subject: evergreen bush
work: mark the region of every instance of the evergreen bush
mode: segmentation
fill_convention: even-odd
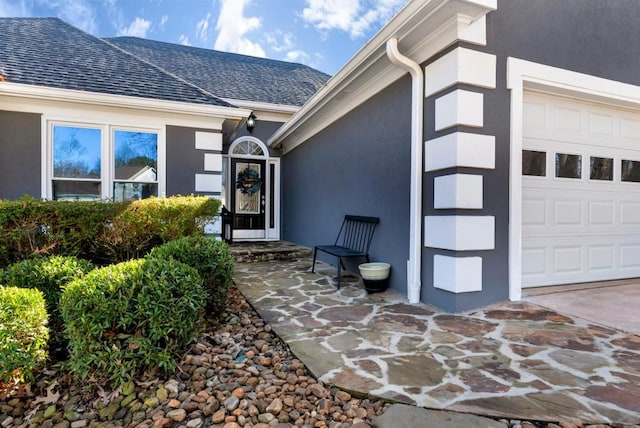
[[[152,249],[147,258],[166,260],[171,258],[195,268],[201,277],[208,294],[208,309],[212,310],[219,309],[225,303],[228,289],[232,283],[232,277],[234,260],[227,244],[210,237],[198,236],[188,236],[174,240]]]
[[[8,382],[17,378],[21,380],[33,380],[33,370],[45,361],[48,335],[47,322],[47,316],[44,299],[40,290],[0,286],[0,381]]]
[[[34,288],[40,290],[44,297],[49,320],[50,342],[54,346],[63,343],[63,327],[58,305],[62,287],[72,280],[83,276],[94,268],[93,263],[71,256],[51,256],[49,257],[40,257],[26,260],[10,265],[0,272],[0,282],[10,286],[25,288]]]
[[[175,357],[187,343],[196,337],[198,322],[202,315],[207,295],[200,277],[195,269],[175,260],[138,259],[96,269],[84,276],[69,283],[62,292],[60,307],[69,341],[71,370],[85,380],[90,376],[98,382],[107,381],[119,386],[130,380],[142,371],[169,371],[175,368]]]

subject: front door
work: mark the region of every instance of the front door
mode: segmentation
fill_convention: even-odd
[[[234,239],[256,239],[265,238],[265,206],[266,202],[265,191],[265,160],[231,158],[231,174],[233,191],[231,193],[231,203],[234,214]]]

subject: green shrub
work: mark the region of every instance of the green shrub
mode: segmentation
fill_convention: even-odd
[[[212,220],[219,210],[220,200],[210,198],[189,196],[190,197],[150,198],[132,202],[114,217],[111,223],[98,238],[98,242],[102,245],[106,263],[113,263],[142,257],[154,247],[178,238],[191,235],[203,235],[206,222]]]
[[[211,220],[217,213],[220,206],[220,200],[204,197],[177,196],[168,198],[153,198],[130,202],[48,201],[31,200],[9,201],[0,200],[0,267],[35,256],[52,255],[71,255],[87,259],[99,264],[109,264],[144,255],[155,246],[186,235],[202,235],[205,223]]]
[[[124,208],[124,204],[117,204],[98,202],[89,202],[22,200],[20,201],[0,201],[0,266],[5,266],[9,264],[36,256],[51,255],[70,255],[91,259],[98,250],[96,238],[115,215]]]
[[[47,322],[47,316],[44,298],[39,290],[0,286],[0,381],[10,381],[17,377],[21,380],[33,380],[33,370],[46,359],[46,351],[48,335]]]
[[[171,241],[153,249],[147,257],[167,260],[171,258],[195,268],[202,278],[208,293],[208,309],[214,309],[219,308],[225,302],[228,289],[232,282],[233,264],[233,258],[227,244],[209,237],[199,236],[189,236]]]
[[[90,262],[70,256],[52,256],[44,258],[35,258],[22,261],[8,266],[0,274],[0,283],[21,288],[34,288],[40,290],[43,294],[49,319],[49,326],[51,339],[50,344],[57,345],[61,343],[63,326],[58,306],[62,287],[72,280],[83,276],[95,267]]]
[[[195,269],[174,260],[161,261],[140,259],[96,269],[85,276],[69,283],[62,292],[60,307],[69,341],[70,353],[70,368],[84,380],[91,375],[98,381],[109,381],[120,386],[141,371],[170,370],[175,368],[175,354],[197,335],[197,327],[206,299],[206,294],[200,277]]]

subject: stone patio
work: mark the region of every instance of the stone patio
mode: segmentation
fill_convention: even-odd
[[[598,325],[582,319],[563,315],[529,303],[504,303],[469,313],[448,314],[426,305],[408,305],[404,296],[391,291],[367,295],[359,278],[346,273],[341,291],[335,288],[335,268],[323,263],[316,274],[310,273],[310,260],[304,256],[301,260],[277,260],[254,263],[236,263],[234,280],[244,295],[316,377],[344,389],[413,405],[506,418],[551,421],[580,421],[594,423],[640,423],[640,337]]]

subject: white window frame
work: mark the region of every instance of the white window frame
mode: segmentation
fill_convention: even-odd
[[[110,201],[113,197],[113,190],[115,171],[115,131],[125,131],[155,133],[157,137],[157,177],[158,192],[157,197],[166,197],[166,149],[164,128],[148,127],[140,127],[127,125],[111,124],[87,121],[73,121],[49,119],[45,122],[44,149],[44,179],[42,197],[49,200],[53,200],[53,130],[54,126],[76,127],[97,129],[101,130],[101,199]]]

